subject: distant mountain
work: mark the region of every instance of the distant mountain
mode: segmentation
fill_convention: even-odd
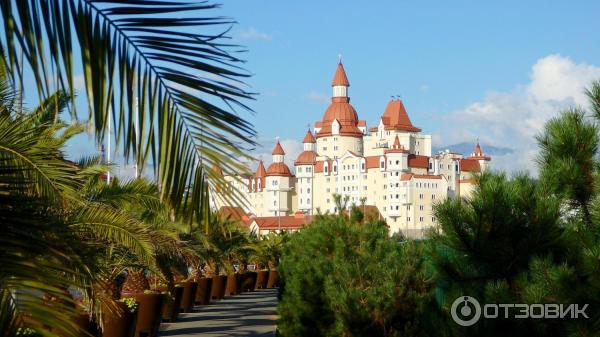
[[[448,149],[453,152],[460,153],[466,156],[470,155],[474,151],[475,144],[470,142],[462,142],[462,143],[432,148],[432,155],[440,151]],[[484,143],[480,143],[483,152],[487,155],[494,156],[499,156],[509,154],[515,151],[510,148],[502,147],[498,147]]]

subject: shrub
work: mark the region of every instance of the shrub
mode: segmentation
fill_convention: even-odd
[[[418,317],[424,306],[430,302],[430,295],[422,264],[422,251],[417,243],[393,240],[388,237],[387,229],[382,225],[348,223],[343,217],[320,216],[308,227],[294,235],[285,250],[279,270],[282,277],[282,293],[278,310],[280,317],[278,328],[282,336],[397,336],[425,335]]]

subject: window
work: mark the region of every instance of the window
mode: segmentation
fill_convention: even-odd
[[[399,195],[397,193],[396,195],[396,199],[399,199]]]
[[[432,194],[432,199],[435,199],[435,194]]]
[[[298,172],[301,173],[302,172],[302,168],[300,167],[298,167]]]
[[[396,206],[396,210],[399,210],[399,206]]]
[[[424,195],[423,194],[419,194],[419,199],[423,199]]]
[[[383,210],[384,211],[386,211],[386,207],[384,205]]]
[[[407,217],[407,221],[410,222],[411,220],[411,218],[409,217]]]
[[[274,200],[273,205],[276,206],[277,204],[276,200],[275,202]]]
[[[363,190],[367,191],[365,190],[367,190],[367,186],[363,186]]]
[[[310,193],[311,191],[309,187],[307,190],[307,193]]]
[[[273,191],[273,196],[276,196],[277,195],[276,191]]]
[[[424,206],[422,205],[420,205],[419,208],[422,212],[424,210]]]
[[[423,217],[420,217],[419,220],[421,222],[423,222]]]
[[[328,167],[326,166],[324,166],[324,173],[327,174],[328,172]]]
[[[338,150],[338,146],[334,146],[334,151],[337,151]]]
[[[323,149],[323,151],[327,151],[327,147],[324,146]]]
[[[430,162],[429,165],[429,169],[432,170],[433,163]]]
[[[430,218],[432,219],[432,222],[435,222],[435,217]]]
[[[399,160],[396,160],[396,165],[399,165]]]
[[[361,170],[365,170],[365,163],[361,163]]]
[[[363,179],[367,179],[367,175],[363,175]]]
[[[327,188],[326,191],[327,192],[329,193],[330,192],[330,188]]]
[[[303,199],[300,199],[300,204],[304,203],[303,202]]]
[[[307,167],[306,170],[306,172],[310,172],[308,173],[312,172],[312,168],[311,167]]]
[[[329,204],[330,203],[330,199],[328,199],[325,201]]]
[[[310,198],[307,199],[307,204],[310,204]]]
[[[384,168],[385,167],[385,163],[386,162],[382,161],[380,163],[380,168]]]
[[[337,173],[337,167],[335,164],[333,167],[333,172]]]
[[[330,178],[328,178],[330,177],[326,178],[326,182],[330,182]]]
[[[411,207],[410,205],[407,205],[407,210],[410,211]]]

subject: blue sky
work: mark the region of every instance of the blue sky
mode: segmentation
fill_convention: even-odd
[[[503,135],[485,122],[496,122],[504,115],[516,124],[520,116],[515,109],[529,109],[531,128],[540,128],[545,120],[538,115],[536,110],[557,109],[573,104],[584,104],[573,97],[544,97],[552,107],[530,107],[531,103],[541,100],[539,95],[531,97],[531,86],[552,87],[557,83],[536,83],[544,80],[566,84],[575,76],[578,86],[596,76],[596,65],[600,66],[600,45],[598,41],[600,2],[592,1],[418,1],[380,1],[367,3],[362,1],[228,1],[219,12],[237,19],[239,23],[232,32],[235,41],[248,46],[247,67],[255,76],[249,80],[252,89],[260,93],[252,106],[258,114],[251,118],[265,147],[270,147],[276,136],[286,139],[301,139],[308,123],[315,123],[327,107],[331,80],[340,53],[351,83],[351,103],[370,126],[376,124],[391,95],[400,94],[414,123],[423,129],[423,133],[434,134],[434,143],[445,144],[481,137],[483,141],[496,145],[517,148],[522,145],[504,130]],[[499,112],[487,120],[479,120],[472,108],[511,109]],[[556,77],[552,72],[564,75],[566,79]],[[535,76],[535,65],[541,68]],[[263,152],[267,155],[271,148],[265,148]],[[540,113],[547,118],[551,112]]]
[[[401,95],[413,123],[423,129],[423,133],[433,135],[434,145],[440,146],[481,139],[483,143],[514,149],[512,154],[493,158],[494,168],[507,171],[529,170],[535,174],[534,158],[537,152],[534,136],[539,133],[546,121],[570,105],[587,105],[583,90],[592,80],[600,79],[600,45],[598,41],[600,1],[373,1],[257,1],[227,1],[211,14],[233,17],[238,22],[230,33],[234,42],[247,47],[245,67],[254,75],[248,81],[251,90],[260,94],[250,104],[257,114],[247,116],[254,124],[263,147],[254,152],[268,163],[275,137],[280,137],[288,155],[286,161],[291,164],[301,149],[300,143],[308,124],[319,120],[328,105],[331,90],[330,83],[340,53],[349,78],[351,103],[369,126],[376,125],[391,95]],[[90,136],[83,136],[70,143],[68,151],[73,157],[98,153]],[[132,167],[116,170],[127,175]],[[85,92],[79,91],[80,100],[84,100]]]

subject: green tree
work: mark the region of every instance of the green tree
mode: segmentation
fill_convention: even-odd
[[[417,244],[409,243],[402,244],[389,238],[386,227],[380,226],[366,226],[348,222],[344,217],[320,216],[310,225],[292,236],[285,249],[279,269],[283,285],[278,312],[280,316],[278,330],[284,336],[422,336],[427,334],[419,315],[430,300],[429,284],[424,271],[421,249]]]

